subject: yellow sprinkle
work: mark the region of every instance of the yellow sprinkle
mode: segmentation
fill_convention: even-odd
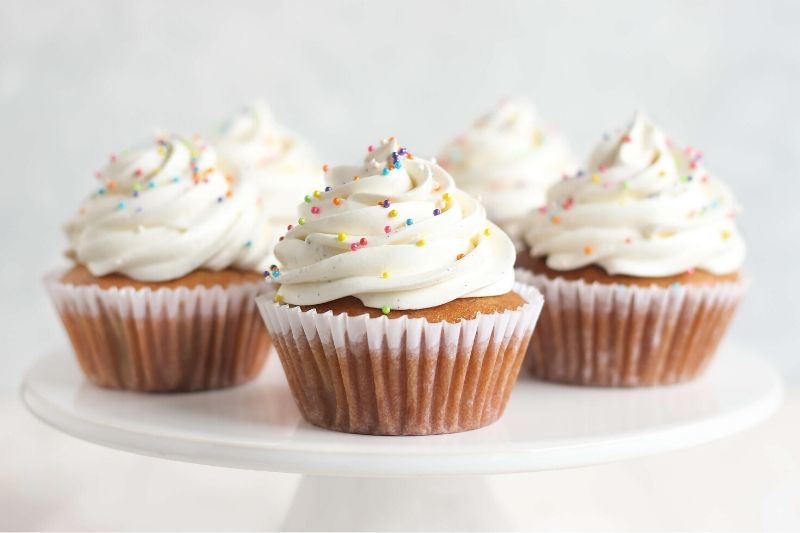
[[[485,236],[489,236],[491,233],[491,231],[489,227],[488,227],[486,228],[485,228],[484,232],[483,232]]]
[[[723,230],[721,233],[721,238],[724,240],[726,240],[730,238],[731,234],[732,233],[728,230]]]
[[[451,197],[450,193],[444,193],[442,197],[445,201],[451,201]]]
[[[426,242],[424,239],[421,239],[416,242],[416,245],[419,247],[425,246]]]
[[[337,238],[340,241],[345,241],[346,239],[346,235],[347,234],[339,232],[341,233],[338,233]]]
[[[598,174],[593,174],[591,178],[594,183],[600,183],[602,179],[600,175]]]
[[[276,294],[274,298],[274,301],[279,303],[283,301],[284,300],[284,296],[280,294]]]
[[[318,190],[314,190],[316,191],[313,191],[313,196],[316,198],[320,198],[321,194],[322,193]]]
[[[382,277],[385,279],[389,278],[389,273],[385,271],[382,273]]]
[[[391,210],[390,210],[388,214],[390,218],[391,217],[396,217],[398,214],[397,210],[393,209]]]
[[[666,174],[667,173],[663,170],[662,170],[657,174],[661,177],[664,177]]]

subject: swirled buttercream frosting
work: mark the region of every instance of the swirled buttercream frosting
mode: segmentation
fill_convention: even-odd
[[[132,149],[111,156],[111,161],[96,175],[102,184],[84,203],[79,212],[65,227],[73,256],[96,276],[118,272],[140,281],[164,281],[179,278],[197,269],[220,270],[224,269],[261,270],[269,265],[271,245],[265,208],[253,183],[221,171],[215,150],[200,140],[170,136],[158,140],[152,145]]]
[[[450,175],[438,165],[416,157],[391,138],[369,148],[363,165],[325,167],[325,186],[307,195],[299,207],[299,218],[274,249],[280,264],[273,267],[271,276],[281,285],[276,299],[298,305],[314,305],[349,296],[357,297],[365,306],[384,309],[423,309],[447,303],[461,297],[490,296],[508,293],[513,283],[514,246],[506,234],[487,219],[484,208],[471,196],[456,188]]]
[[[664,277],[700,269],[719,275],[732,273],[741,268],[745,253],[745,245],[734,221],[740,208],[729,188],[703,168],[700,151],[672,143],[644,114],[638,113],[624,130],[604,137],[588,159],[585,169],[550,188],[548,204],[530,217],[526,240],[532,256],[546,256],[546,265],[555,270],[572,270],[588,265],[599,265],[609,273],[646,277]]]
[[[319,179],[320,166],[310,146],[298,136],[277,122],[264,102],[257,101],[233,116],[223,124],[214,142],[223,168],[232,173],[254,181],[261,194],[275,233],[285,226],[293,217],[296,200]]]
[[[486,207],[489,218],[511,229],[533,209],[545,204],[547,188],[566,174],[576,171],[577,165],[565,140],[559,133],[539,119],[531,102],[525,99],[503,99],[495,109],[479,119],[464,133],[448,144],[439,155],[438,162],[453,175],[459,187],[478,198]]]

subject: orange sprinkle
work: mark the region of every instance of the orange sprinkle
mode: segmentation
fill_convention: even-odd
[[[328,172],[329,168],[329,166],[328,164],[324,164],[322,167],[323,172]]]
[[[551,217],[551,222],[554,224],[559,224],[561,219],[560,218],[558,215],[555,215]]]
[[[355,181],[356,181],[360,179],[360,176],[356,175],[354,176],[353,176],[352,180]]]
[[[334,197],[332,200],[333,204],[337,206],[339,206],[342,202],[342,198],[338,197]]]
[[[409,153],[407,153],[406,158],[410,160],[413,160],[414,158],[413,154]]]
[[[229,183],[233,183],[234,179],[234,178],[231,174],[225,176],[225,180]]]
[[[587,246],[584,246],[583,250],[586,255],[589,255],[593,253],[593,247],[589,245],[585,245]]]
[[[457,255],[456,258],[457,261],[462,259],[465,255],[466,254],[461,253]]]
[[[226,197],[229,198],[231,198],[233,195],[233,191],[234,190],[230,189],[226,192]]]
[[[114,189],[116,186],[116,182],[113,180],[108,180],[106,185],[108,190],[110,191]]]

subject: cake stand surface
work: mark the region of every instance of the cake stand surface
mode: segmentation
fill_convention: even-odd
[[[59,350],[37,362],[26,376],[20,393],[27,407],[45,422],[75,437],[113,448],[157,457],[220,466],[317,475],[395,477],[438,476],[524,472],[590,465],[690,447],[743,430],[767,418],[780,404],[782,389],[779,375],[766,361],[739,346],[727,344],[702,379],[688,384],[642,389],[610,389],[575,387],[544,383],[522,376],[516,385],[503,418],[487,428],[458,434],[420,437],[381,437],[344,434],[320,429],[303,422],[292,399],[275,354],[271,354],[267,369],[257,381],[237,388],[193,394],[138,394],[100,389],[86,382],[68,348]]]

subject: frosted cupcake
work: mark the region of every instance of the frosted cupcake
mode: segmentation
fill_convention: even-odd
[[[532,209],[545,204],[547,188],[564,175],[578,169],[565,139],[552,128],[542,123],[529,100],[517,98],[502,100],[495,109],[475,122],[470,129],[446,146],[437,161],[453,175],[459,187],[476,197],[486,208],[489,218],[503,227],[515,240],[519,235],[519,223]]]
[[[526,237],[527,249],[518,255],[518,278],[541,288],[548,304],[529,348],[528,360],[533,373],[542,379],[587,385],[632,386],[674,383],[693,379],[708,365],[746,287],[740,271],[746,250],[734,220],[740,208],[728,187],[705,170],[698,150],[676,146],[643,114],[638,114],[624,131],[605,137],[588,159],[585,170],[551,188],[548,205],[531,216]]]
[[[362,165],[333,167],[325,172],[325,189],[313,191],[299,207],[300,218],[274,250],[280,264],[271,275],[281,285],[274,299],[259,297],[259,306],[273,338],[292,391],[303,416],[312,424],[340,431],[389,435],[419,435],[463,431],[484,426],[501,417],[543,301],[534,288],[514,282],[513,264],[516,251],[507,235],[487,220],[484,209],[472,197],[455,188],[450,176],[437,165],[414,157],[391,138],[370,149]]]
[[[102,183],[65,227],[75,267],[49,276],[46,282],[82,368],[89,380],[103,387],[141,391],[194,391],[235,385],[254,377],[263,365],[269,341],[252,300],[263,288],[262,270],[268,269],[270,248],[266,215],[252,184],[220,172],[215,151],[198,140],[169,137],[147,146],[111,156],[111,162],[96,175]]]
[[[222,127],[215,141],[221,162],[221,167],[227,171],[253,181],[260,192],[270,223],[270,237],[275,243],[288,224],[296,218],[295,207],[297,199],[310,190],[319,179],[320,165],[312,149],[303,139],[276,122],[269,108],[262,101],[256,101],[226,122]]]

